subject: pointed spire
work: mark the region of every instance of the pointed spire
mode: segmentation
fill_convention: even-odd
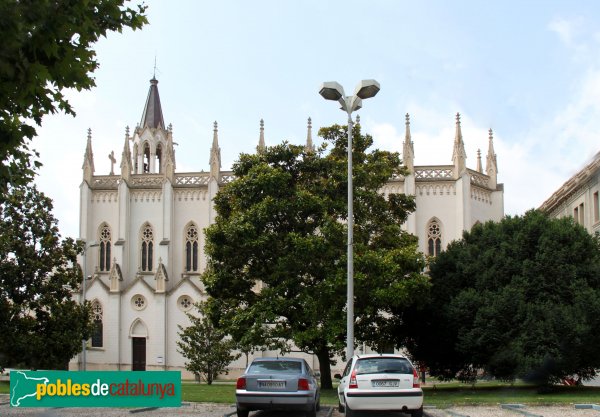
[[[486,174],[490,177],[489,184],[490,188],[496,188],[497,182],[497,175],[498,171],[496,154],[494,150],[493,141],[493,132],[490,127],[489,132],[489,138],[488,151],[486,159]]]
[[[132,161],[131,152],[129,144],[130,140],[130,130],[128,125],[126,128],[124,145],[122,153],[120,168],[121,168],[121,176],[127,180],[128,180],[130,175],[132,171]]]
[[[355,124],[360,125],[360,115],[357,114],[356,116],[356,120]]]
[[[459,178],[466,169],[466,152],[465,152],[462,134],[461,128],[460,113],[456,113],[456,129],[454,145],[453,154],[452,159],[454,164],[455,170],[455,177]]]
[[[477,169],[476,167],[477,172],[483,173],[481,155],[481,151],[479,148],[477,151]]]
[[[308,118],[307,131],[307,139],[305,148],[305,152],[310,153],[314,152],[316,150],[315,149],[312,138],[312,122],[311,117]]]
[[[213,139],[212,146],[210,152],[210,176],[216,178],[218,182],[220,180],[221,158],[220,148],[218,142],[218,125],[216,121],[214,122]]]
[[[82,167],[84,180],[88,181],[90,184],[95,171],[94,166],[94,161],[92,147],[92,133],[91,128],[88,128],[87,141],[86,148],[84,156],[84,161]]]
[[[257,149],[257,153],[264,153],[266,149],[265,141],[264,136],[264,120],[260,118],[260,126],[259,143],[256,149]]]
[[[147,99],[141,119],[140,126],[142,129],[146,127],[165,129],[165,126],[160,99],[157,86],[158,82],[154,76],[150,81],[150,87]]]
[[[408,113],[406,113],[405,118],[406,131],[405,132],[405,139],[403,143],[403,161],[406,167],[412,172],[414,171],[414,148],[411,136],[410,127],[410,117]]]

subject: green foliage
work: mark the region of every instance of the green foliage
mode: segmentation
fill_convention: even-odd
[[[234,166],[236,180],[222,188],[215,198],[216,222],[207,229],[207,251],[209,262],[203,281],[212,300],[209,306],[210,316],[217,326],[226,329],[240,345],[248,347],[289,349],[290,342],[303,351],[315,353],[319,359],[323,388],[331,387],[330,365],[333,355],[344,353],[346,330],[346,247],[347,190],[346,127],[336,125],[318,132],[332,148],[327,154],[325,146],[315,152],[308,152],[302,147],[284,143],[255,155],[242,154]],[[400,310],[414,301],[413,293],[428,289],[428,279],[420,274],[424,266],[424,257],[417,252],[417,239],[403,231],[400,227],[414,207],[414,199],[404,195],[391,195],[387,198],[378,192],[391,177],[404,172],[398,154],[376,150],[367,151],[372,144],[372,137],[360,134],[360,126],[354,126],[354,192],[355,310],[357,337],[371,345],[381,345],[380,331],[392,309]]]
[[[0,197],[0,335],[0,362],[5,366],[21,366],[37,369],[61,369],[81,348],[81,341],[88,338],[91,330],[89,306],[83,306],[72,299],[72,292],[78,289],[83,276],[77,262],[77,255],[82,252],[83,246],[69,238],[61,241],[52,211],[52,201],[34,187],[9,187],[9,193]]]
[[[29,149],[29,142],[36,134],[35,125],[41,125],[43,116],[60,111],[74,115],[74,111],[64,94],[68,89],[89,90],[96,84],[91,76],[98,66],[92,46],[98,39],[113,31],[121,32],[124,27],[139,29],[147,22],[144,13],[147,6],[141,5],[134,9],[123,6],[129,0],[87,0],[83,1],[51,0],[22,1],[16,0],[1,0],[0,5],[0,40],[0,122],[0,190],[4,192],[9,183],[25,185],[31,177],[38,162],[31,161],[37,154]]]
[[[230,339],[226,339],[226,334],[223,330],[215,328],[205,314],[206,312],[205,304],[199,303],[196,306],[200,315],[199,317],[191,314],[187,314],[193,324],[185,329],[179,325],[181,341],[177,341],[178,349],[187,360],[186,365],[186,369],[198,376],[204,376],[209,386],[214,381],[219,374],[226,370],[226,367],[234,360],[239,358],[240,354],[231,354],[232,350],[236,347],[235,343]]]
[[[408,346],[415,357],[426,362],[433,375],[452,377],[473,368],[481,368],[497,378],[511,380],[518,377],[542,384],[558,380],[570,375],[591,376],[600,366],[600,332],[600,259],[599,240],[569,218],[550,219],[538,211],[530,211],[521,217],[507,217],[499,223],[490,222],[476,226],[459,241],[452,243],[431,265],[432,292],[430,301],[422,311],[414,310],[405,315],[403,334],[410,334]]]

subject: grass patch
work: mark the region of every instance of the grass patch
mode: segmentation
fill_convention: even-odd
[[[495,382],[491,383],[481,383],[474,386],[459,384],[442,384],[423,387],[424,393],[424,401],[426,405],[434,405],[440,407],[446,407],[452,405],[496,405],[502,403],[521,403],[531,405],[571,405],[577,403],[597,403],[600,396],[600,388],[596,387],[574,386],[554,386],[542,391],[538,387],[524,384],[517,384],[513,385]]]
[[[9,388],[10,386],[8,381],[0,381],[0,394],[8,394],[9,392]]]

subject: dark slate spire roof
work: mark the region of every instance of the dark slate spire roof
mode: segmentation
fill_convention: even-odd
[[[141,128],[147,127],[156,128],[161,127],[163,130],[165,127],[158,89],[157,87],[158,81],[153,77],[150,81],[150,87],[147,99],[143,113],[140,125]]]

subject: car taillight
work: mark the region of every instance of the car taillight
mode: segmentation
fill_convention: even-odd
[[[356,389],[358,388],[356,376],[356,370],[353,370],[350,377],[349,386],[348,388],[351,389],[353,388]]]
[[[246,389],[246,378],[242,377],[241,377],[237,379],[236,388],[237,389]]]
[[[413,388],[420,388],[420,383],[418,374],[415,368],[413,368]]]
[[[296,388],[300,391],[308,391],[309,389],[309,383],[307,379],[301,378],[299,379],[298,380],[298,388]]]

